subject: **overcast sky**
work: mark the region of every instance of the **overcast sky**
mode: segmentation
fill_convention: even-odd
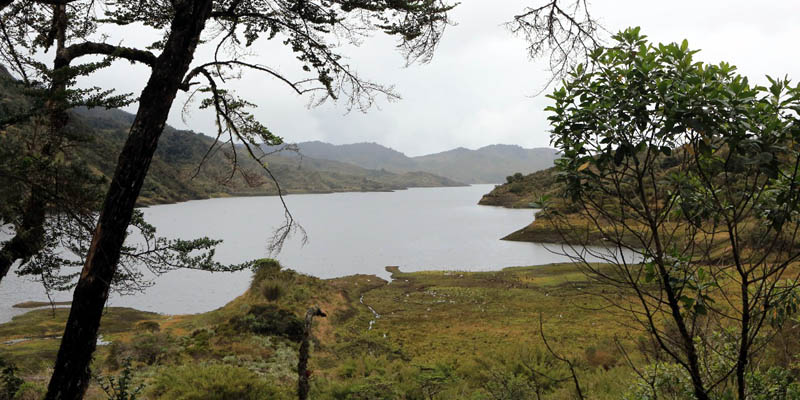
[[[527,5],[540,4],[542,0],[463,0],[451,15],[457,25],[448,27],[432,61],[428,64],[406,67],[392,40],[379,33],[365,41],[360,48],[344,48],[350,62],[363,77],[394,87],[402,97],[400,101],[389,103],[382,99],[366,115],[357,111],[346,113],[345,105],[331,103],[308,109],[308,99],[297,95],[279,82],[263,75],[249,74],[230,85],[243,97],[258,105],[255,115],[274,132],[290,142],[318,140],[339,144],[359,142],[377,142],[413,156],[437,152],[459,147],[476,148],[494,143],[517,144],[526,147],[540,147],[549,145],[545,108],[549,101],[543,96],[533,96],[549,78],[544,62],[527,59],[524,41],[514,36],[502,25]],[[698,57],[707,62],[727,61],[738,66],[741,74],[762,82],[765,74],[800,78],[800,54],[797,50],[797,40],[800,36],[800,1],[697,1],[594,0],[590,4],[591,11],[609,31],[615,32],[628,26],[642,26],[642,32],[658,43],[689,39],[690,47],[702,50]],[[98,85],[116,88],[123,92],[140,92],[149,73],[146,69],[121,62],[94,77]],[[291,76],[300,77],[298,66],[291,53],[277,41],[259,43],[253,50],[257,60]],[[181,114],[184,97],[180,97],[171,111],[169,123],[177,128],[209,133],[215,131],[211,114],[193,110],[183,119]],[[109,41],[132,45],[145,34],[137,28],[113,33]],[[196,61],[208,60],[208,49],[200,49]]]

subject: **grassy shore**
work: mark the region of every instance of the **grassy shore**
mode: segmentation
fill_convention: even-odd
[[[296,273],[267,260],[262,261],[247,292],[218,310],[196,315],[167,316],[121,308],[110,308],[104,317],[101,333],[104,345],[99,346],[92,369],[101,376],[119,375],[129,359],[136,385],[143,385],[143,398],[164,399],[182,395],[173,390],[183,390],[188,398],[204,398],[203,393],[233,391],[244,386],[254,393],[269,393],[269,398],[293,398],[298,344],[292,330],[310,305],[319,305],[328,316],[314,321],[314,346],[311,361],[313,399],[524,398],[538,390],[547,398],[568,399],[574,396],[565,365],[544,348],[540,324],[555,353],[576,362],[582,384],[597,399],[620,398],[635,378],[618,349],[618,343],[633,348],[644,336],[603,310],[605,288],[590,284],[573,264],[510,268],[494,272],[433,271],[408,273],[393,268],[391,283],[367,274],[324,280]],[[18,366],[30,392],[40,394],[48,377],[68,310],[34,310],[0,326],[0,355]],[[230,376],[217,382],[221,387],[204,387],[204,376]],[[96,383],[87,398],[106,398]]]

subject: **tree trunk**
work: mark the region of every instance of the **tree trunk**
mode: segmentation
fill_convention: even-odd
[[[746,273],[741,273],[741,295],[742,311],[740,333],[740,346],[738,353],[736,368],[737,388],[737,398],[741,400],[746,400],[746,372],[749,356],[749,340],[751,327],[750,326],[751,319],[748,281],[749,277]],[[739,268],[739,271],[743,271],[743,268]]]
[[[46,397],[52,400],[81,399],[90,381],[90,364],[96,345],[97,335],[103,309],[107,299],[111,282],[116,272],[121,250],[138,196],[179,86],[191,62],[202,31],[211,11],[212,0],[177,0],[172,2],[175,12],[165,47],[153,66],[150,78],[140,97],[139,108],[124,147],[119,157],[116,169],[104,202],[82,273],[74,292],[72,305]]]
[[[311,330],[312,326],[313,317],[318,316],[324,317],[327,315],[319,309],[321,308],[315,306],[308,309],[306,314],[303,335],[299,351],[298,364],[298,400],[307,400],[309,391],[309,384],[310,372],[307,368],[309,356]]]

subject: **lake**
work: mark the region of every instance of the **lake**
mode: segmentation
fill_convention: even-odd
[[[467,187],[439,188],[417,188],[393,192],[314,194],[291,195],[284,197],[292,213],[307,232],[309,243],[302,245],[299,235],[290,239],[279,254],[273,256],[285,266],[306,274],[327,278],[356,274],[373,274],[386,278],[385,266],[396,265],[405,271],[432,270],[493,270],[511,266],[536,265],[564,261],[565,257],[557,255],[541,244],[501,241],[500,238],[530,223],[533,210],[511,209],[476,205],[482,195],[490,191],[494,185],[474,185]],[[278,197],[241,197],[203,200],[149,207],[143,210],[148,221],[156,226],[160,236],[188,239],[204,236],[225,241],[217,249],[218,260],[225,263],[238,263],[267,256],[267,244],[272,232],[284,219]],[[225,273],[181,270],[164,274],[142,294],[123,296],[111,294],[110,305],[171,314],[206,312],[222,306],[245,291],[249,284],[251,272]],[[26,301],[47,301],[40,285],[29,278],[19,278],[12,271],[0,285],[0,323],[28,310],[13,309],[11,305]],[[71,292],[62,292],[54,294],[54,300],[71,300]]]

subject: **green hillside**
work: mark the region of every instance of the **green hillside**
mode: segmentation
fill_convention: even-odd
[[[237,145],[237,171],[232,171],[233,152],[229,145],[221,146],[203,161],[205,155],[214,143],[212,138],[195,132],[180,130],[167,126],[160,139],[158,148],[139,199],[139,205],[166,203],[222,196],[261,195],[274,195],[278,193],[277,187],[260,165],[249,157],[244,149]],[[388,172],[384,170],[373,170],[342,162],[279,154],[266,157],[267,165],[285,193],[320,193],[354,191],[389,191],[417,187],[460,186],[461,182],[424,172]],[[72,156],[85,161],[95,173],[108,177],[113,174],[119,152],[123,145],[135,115],[119,110],[78,108],[71,111],[69,128],[82,137],[71,146]],[[3,68],[0,73],[0,121],[19,114],[30,100]],[[0,139],[14,141],[13,135],[27,135],[29,128],[6,129]]]
[[[484,195],[478,203],[482,205],[499,206],[509,208],[535,208],[536,204],[542,196],[547,196],[558,197],[560,187],[557,180],[557,171],[555,166],[547,169],[539,171],[526,175],[515,175],[511,180],[501,185],[497,185],[491,192]]]
[[[213,138],[189,131],[183,131],[167,126],[161,136],[158,149],[139,200],[144,204],[160,203],[228,195],[277,195],[277,187],[258,164],[248,157],[244,149],[237,147],[240,172],[231,175],[232,150],[224,148],[214,153],[202,164],[197,175],[192,178],[207,151],[213,143]],[[353,191],[387,191],[404,189],[412,187],[459,186],[459,182],[426,173],[396,173],[362,168],[346,163],[305,157],[301,158],[276,154],[266,157],[268,167],[275,176],[285,193],[319,193]],[[112,154],[116,155],[122,145],[133,116],[120,110],[80,109],[73,113],[77,119],[99,133],[83,154],[85,158],[103,174],[109,175],[113,170],[117,158],[106,156]]]

